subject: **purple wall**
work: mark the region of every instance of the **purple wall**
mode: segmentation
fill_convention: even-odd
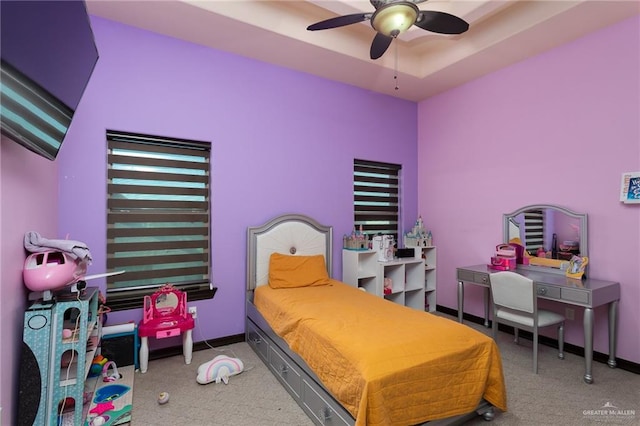
[[[2,135],[0,145],[0,193],[1,197],[0,216],[0,301],[0,399],[1,414],[0,423],[8,425],[16,424],[12,417],[17,401],[18,372],[23,331],[24,311],[27,305],[26,296],[27,292],[22,280],[22,271],[25,258],[25,252],[23,247],[24,235],[27,231],[35,231],[50,238],[65,238],[56,234],[58,218],[57,206],[57,175],[58,165],[35,154]]]
[[[635,17],[555,49],[496,72],[420,103],[418,109],[419,210],[427,226],[433,230],[435,243],[438,247],[438,304],[457,308],[455,267],[487,262],[497,243],[502,241],[502,214],[530,204],[557,204],[588,215],[590,268],[592,278],[620,281],[622,298],[619,307],[618,357],[640,363],[640,342],[638,308],[640,298],[640,205],[625,205],[619,202],[621,173],[640,170],[640,19]],[[596,309],[595,350],[608,354],[606,307]],[[481,289],[468,285],[465,289],[465,312],[483,316]],[[577,311],[575,321],[568,321],[566,338],[569,343],[583,346],[582,311]],[[562,304],[547,306],[564,313]]]
[[[334,277],[341,278],[341,236],[353,227],[352,174],[354,157],[403,164],[403,207],[408,225],[415,220],[417,208],[417,104],[404,101],[144,31],[99,18],[92,18],[100,58],[58,159],[60,170],[59,231],[88,244],[95,260],[88,273],[100,273],[106,269],[106,153],[105,130],[109,129],[208,141],[212,141],[212,262],[214,283],[220,289],[213,300],[193,302],[200,309],[194,340],[210,339],[244,333],[246,227],[263,223],[277,215],[294,212],[306,214],[334,227]],[[141,310],[109,314],[109,322],[141,320]]]

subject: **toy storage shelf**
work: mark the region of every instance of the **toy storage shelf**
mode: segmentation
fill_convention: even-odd
[[[343,277],[342,281],[348,284],[355,286],[373,294],[382,295],[382,285],[378,278],[378,270],[377,253],[371,250],[353,250],[343,249],[342,255],[343,257]]]
[[[407,258],[386,262],[377,261],[377,252],[372,250],[364,251],[356,251],[343,249],[343,274],[342,281],[393,302],[416,309],[424,310],[425,296],[425,274],[424,261],[421,257]],[[384,282],[385,278],[391,279],[391,290],[388,294],[384,294]]]
[[[415,249],[415,256],[420,257],[424,259],[424,278],[425,282],[424,284],[425,292],[424,309],[429,312],[435,312],[437,299],[436,297],[437,293],[436,268],[436,246],[425,246],[423,247],[406,247]]]
[[[97,287],[88,287],[79,293],[68,293],[64,297],[58,296],[54,302],[38,301],[31,305],[25,313],[24,341],[32,350],[42,372],[33,372],[42,375],[41,397],[34,424],[49,425],[70,424],[76,426],[84,425],[86,414],[84,402],[85,392],[92,393],[95,381],[86,382],[90,367],[99,345],[101,332],[101,325],[98,313],[98,300],[99,292]],[[34,318],[42,318],[37,321],[42,327],[33,327]],[[63,333],[71,333],[71,337],[63,337]],[[63,403],[66,408],[60,413]]]
[[[77,384],[78,373],[81,372],[80,380],[84,381],[88,374],[91,366],[91,361],[95,356],[98,346],[99,337],[97,321],[93,321],[88,324],[87,336],[86,340],[87,344],[87,348],[83,370],[80,368],[83,364],[79,357],[74,356],[73,361],[68,368],[61,368],[59,382],[60,387],[71,386]],[[76,336],[62,340],[63,347],[74,348],[79,348],[79,340]],[[65,324],[65,328],[71,329],[75,328],[75,324]]]

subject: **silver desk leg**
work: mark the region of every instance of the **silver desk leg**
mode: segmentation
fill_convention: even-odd
[[[463,324],[463,315],[464,295],[464,285],[462,281],[458,281],[458,321]]]
[[[592,308],[586,308],[584,312],[583,324],[584,330],[584,340],[585,348],[584,346],[585,356],[585,371],[584,380],[588,385],[593,383],[592,369],[593,351],[593,335],[594,313]]]
[[[489,317],[488,311],[489,313],[489,303],[490,299],[489,294],[489,288],[484,288],[484,326],[488,328],[489,326],[488,315]]]
[[[617,364],[616,361],[617,334],[617,320],[618,302],[617,300],[610,303],[608,309],[609,342],[609,354],[608,367],[615,368]]]

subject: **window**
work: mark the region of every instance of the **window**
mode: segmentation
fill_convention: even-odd
[[[215,290],[210,283],[210,143],[111,131],[107,131],[108,152],[107,207],[107,268],[109,272],[124,270],[124,274],[107,277],[107,298],[109,307],[114,310],[130,309],[142,306],[143,296],[152,293],[159,286],[170,283],[188,293],[189,300],[199,300],[213,297]]]
[[[399,173],[401,169],[401,165],[354,159],[354,221],[356,229],[362,226],[363,232],[371,236],[378,234],[386,234],[393,235],[396,242],[398,241],[399,207]]]

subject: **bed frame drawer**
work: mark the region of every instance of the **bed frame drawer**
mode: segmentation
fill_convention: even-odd
[[[353,425],[353,420],[347,421],[334,409],[336,402],[329,403],[320,393],[315,383],[302,379],[302,402],[308,414],[311,414],[313,422],[320,425],[341,426]]]
[[[265,364],[269,365],[269,341],[263,336],[259,330],[251,321],[247,321],[247,336],[246,338],[247,342],[260,357]]]
[[[282,383],[286,385],[296,396],[300,397],[301,385],[301,376],[299,371],[291,363],[286,360],[286,357],[275,345],[270,346],[269,364],[275,375],[280,378]]]

